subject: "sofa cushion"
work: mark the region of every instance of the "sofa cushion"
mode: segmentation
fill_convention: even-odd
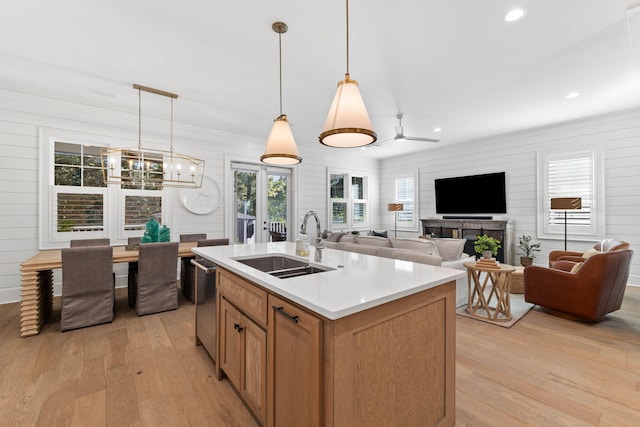
[[[393,248],[413,250],[431,255],[441,256],[436,246],[433,241],[428,240],[424,240],[402,239],[390,238],[391,245]]]
[[[388,238],[371,236],[356,236],[355,241],[359,244],[380,247],[392,247],[391,243]]]
[[[443,261],[451,261],[459,259],[462,255],[464,250],[466,239],[440,238],[432,238],[431,240],[434,242]]]
[[[350,252],[360,253],[363,254],[376,256],[380,247],[371,245],[367,245],[352,243],[346,243],[342,245],[342,250]]]
[[[356,236],[352,234],[348,233],[344,233],[346,234],[342,235],[339,241],[341,243],[355,243],[356,241]]]

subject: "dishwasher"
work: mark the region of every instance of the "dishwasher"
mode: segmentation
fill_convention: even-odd
[[[203,258],[191,259],[191,264],[195,266],[196,285],[195,288],[195,329],[196,345],[202,344],[205,349],[213,360],[217,362],[215,359],[216,351],[216,336],[217,324],[216,301],[215,263]]]

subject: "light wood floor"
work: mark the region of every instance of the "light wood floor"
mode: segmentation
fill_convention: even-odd
[[[226,380],[219,382],[212,377],[213,363],[202,348],[193,344],[193,305],[181,298],[179,310],[139,318],[126,304],[126,295],[119,292],[114,323],[60,333],[58,309],[39,336],[19,338],[19,304],[0,305],[0,426],[104,426],[256,426],[255,422]],[[456,419],[459,426],[640,426],[640,288],[628,288],[621,311],[611,314],[605,322],[594,325],[578,323],[554,317],[534,309],[509,330],[457,315]]]

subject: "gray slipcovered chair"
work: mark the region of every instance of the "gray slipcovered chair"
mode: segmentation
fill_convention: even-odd
[[[99,246],[110,246],[110,238],[98,238],[96,239],[80,239],[70,240],[70,247],[78,247]]]
[[[198,304],[203,304],[205,295],[204,289],[208,281],[215,281],[215,274],[207,274],[202,270],[190,264],[190,260],[188,260],[188,266],[183,264],[184,274],[184,281],[181,281],[181,285],[184,296],[191,301]],[[200,240],[196,243],[198,247],[229,245],[229,239],[225,238],[223,239],[212,239]],[[208,267],[212,267],[213,266],[211,262],[205,259],[197,257],[197,262]]]
[[[134,297],[134,301],[129,301],[130,305],[134,306],[138,315],[143,315],[176,309],[178,305],[177,274],[178,242],[160,242],[141,244],[139,250],[139,260],[137,268],[133,275],[133,290],[129,295]]]
[[[115,287],[113,271],[113,248],[109,246],[103,246],[75,247],[62,249],[62,281],[61,326],[62,331],[111,322],[114,316],[115,292]]]
[[[135,300],[135,295],[133,295],[134,290],[135,286],[133,282],[135,273],[138,267],[138,262],[128,262],[128,298],[129,304],[132,308]],[[141,237],[128,237],[127,248],[132,248],[135,246],[139,246],[141,242]]]

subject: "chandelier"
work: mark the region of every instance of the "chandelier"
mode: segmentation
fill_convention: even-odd
[[[124,188],[161,189],[166,187],[185,188],[198,188],[202,186],[205,161],[197,158],[174,151],[173,142],[173,100],[178,98],[179,95],[135,84],[132,87],[138,91],[138,145],[134,148],[106,148],[101,150],[101,164],[103,176],[105,183],[120,185]],[[143,91],[171,98],[171,114],[170,147],[169,151],[142,147],[142,122],[141,103],[142,91]]]

